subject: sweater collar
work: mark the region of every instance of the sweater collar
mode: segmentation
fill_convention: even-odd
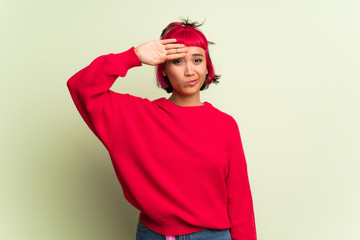
[[[203,105],[197,106],[180,106],[167,99],[164,97],[157,99],[154,101],[162,108],[171,113],[176,114],[182,117],[190,117],[188,118],[195,117],[204,117],[204,114],[207,114],[212,107],[211,103],[205,101]]]

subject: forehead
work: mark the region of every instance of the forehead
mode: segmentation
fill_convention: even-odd
[[[194,54],[202,54],[205,58],[205,50],[203,48],[199,47],[190,46],[192,47],[188,47],[188,51],[186,56],[189,57],[190,57]]]

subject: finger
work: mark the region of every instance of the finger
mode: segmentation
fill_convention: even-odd
[[[165,47],[166,51],[167,49],[178,48],[183,48],[186,46],[183,44],[169,44],[165,45]]]
[[[182,58],[186,56],[186,53],[180,53],[178,54],[174,54],[168,55],[166,56],[166,60],[170,60]]]
[[[166,50],[166,55],[181,53],[185,53],[188,52],[188,48],[178,48],[174,49]]]
[[[168,39],[160,40],[160,43],[165,44],[172,43],[178,41],[174,38],[170,39]]]

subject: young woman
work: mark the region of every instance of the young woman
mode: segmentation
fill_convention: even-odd
[[[233,117],[219,110],[208,102],[201,102],[199,93],[213,83],[218,83],[219,76],[215,74],[210,58],[207,39],[198,28],[201,25],[187,21],[170,23],[163,31],[160,40],[154,40],[120,53],[104,55],[97,58],[88,66],[78,72],[68,80],[67,84],[72,98],[79,112],[86,123],[108,150],[118,179],[122,187],[125,198],[140,211],[136,239],[157,240],[163,239],[252,240],[256,239],[256,233],[252,199],[247,172],[247,166],[237,123]],[[172,94],[168,99],[163,97],[152,101],[125,93],[113,92],[110,88],[118,77],[124,77],[129,69],[141,66],[143,63],[157,67],[158,86]]]

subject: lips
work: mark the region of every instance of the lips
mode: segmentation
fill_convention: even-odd
[[[191,86],[196,84],[197,80],[194,80],[186,82],[187,85],[191,85]]]

